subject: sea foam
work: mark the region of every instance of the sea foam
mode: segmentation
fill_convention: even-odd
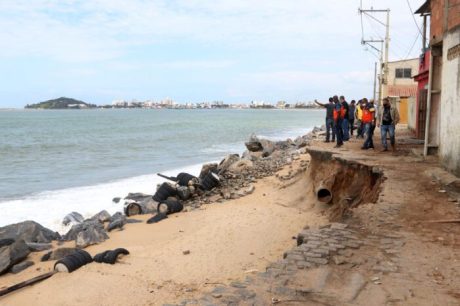
[[[75,211],[81,214],[87,219],[102,210],[106,210],[111,214],[123,210],[124,198],[129,192],[140,192],[148,194],[153,194],[156,189],[156,185],[164,181],[166,181],[155,174],[145,175],[89,186],[78,187],[58,190],[54,191],[46,191],[19,199],[0,202],[0,226],[16,223],[27,220],[33,220],[53,230],[60,232],[61,234],[66,233],[69,228],[61,224],[63,219],[70,212]],[[169,176],[174,176],[181,172],[187,172],[194,175],[198,175],[201,169],[201,164],[199,164],[177,169],[170,170],[163,173]],[[115,203],[111,200],[115,197],[122,198],[119,203]]]

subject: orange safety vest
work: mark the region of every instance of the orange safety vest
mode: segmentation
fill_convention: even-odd
[[[346,114],[346,110],[344,106],[342,104],[341,108],[340,113],[342,119],[344,119]]]
[[[364,110],[363,108],[362,115],[362,122],[365,123],[371,123],[373,118],[372,117],[372,113],[369,109],[365,108]]]
[[[345,118],[345,113],[346,111],[343,105],[342,104],[340,110],[337,110],[337,108],[334,108],[333,115],[334,121],[337,121],[338,117],[339,119],[339,114],[341,119]]]

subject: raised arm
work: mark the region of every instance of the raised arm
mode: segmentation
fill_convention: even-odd
[[[326,104],[325,104],[318,102],[315,98],[314,102],[319,105],[323,107],[326,107]]]

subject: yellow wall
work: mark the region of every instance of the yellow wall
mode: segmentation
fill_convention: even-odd
[[[408,122],[408,98],[401,98],[398,104],[399,107],[400,121],[399,123],[403,124],[407,124]]]

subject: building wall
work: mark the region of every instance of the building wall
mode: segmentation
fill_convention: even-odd
[[[443,34],[443,23],[444,5],[444,1],[446,0],[431,0],[431,10],[430,33],[430,39],[432,42],[442,40]]]
[[[407,122],[408,128],[412,131],[416,131],[417,125],[417,107],[416,97],[409,97],[408,100],[407,105],[409,106],[407,107],[408,113],[408,118]]]
[[[442,76],[443,68],[443,60],[442,56],[437,56],[433,58],[432,87],[431,103],[430,116],[430,123],[429,138],[428,144],[431,146],[439,147],[440,143],[440,134],[441,112],[441,91],[443,84],[443,74]]]
[[[455,58],[448,59],[447,55],[450,48],[460,44],[460,28],[446,34],[443,41],[443,58],[442,81],[440,129],[440,140],[439,155],[444,166],[455,174],[460,176],[460,87],[460,55]]]
[[[460,0],[449,0],[449,4],[450,10],[449,8],[448,25],[448,30],[451,30],[460,25]]]
[[[426,95],[422,92],[428,89],[429,72],[430,60],[430,56],[431,52],[428,48],[422,56],[421,54],[421,59],[419,69],[419,75],[416,76],[415,79],[418,84],[416,104],[415,107],[415,125],[414,129],[416,133],[416,137],[420,139],[424,139],[424,134],[422,131],[424,130],[425,122],[424,117],[425,119],[425,114],[421,114],[420,109],[426,109]]]
[[[431,16],[430,35],[430,39],[433,43],[437,43],[443,39],[443,34],[445,30],[451,30],[460,25],[460,0],[435,0],[431,0]],[[446,17],[445,15],[445,9],[446,1],[448,5],[448,12]],[[444,28],[447,20],[447,29]]]
[[[420,61],[419,58],[416,58],[408,60],[389,62],[388,65],[389,70],[388,81],[388,85],[415,85],[417,84],[414,80],[413,78],[396,78],[396,68],[411,68],[412,70],[412,76],[414,76],[418,74],[419,66]]]

